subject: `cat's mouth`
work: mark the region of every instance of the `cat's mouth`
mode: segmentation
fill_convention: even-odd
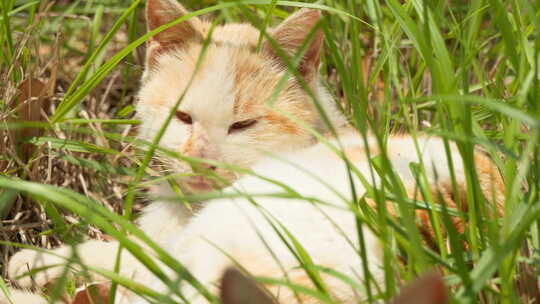
[[[238,178],[238,174],[230,170],[219,168],[212,170],[203,169],[198,172],[185,163],[165,158],[159,163],[166,168],[167,168],[169,173],[178,173],[181,175],[174,178],[178,186],[184,191],[188,193],[194,194],[208,192],[222,189],[230,185],[235,180]],[[168,164],[164,162],[168,160]]]
[[[218,169],[218,171],[214,173],[215,174],[210,176],[200,175],[195,175],[186,177],[182,180],[182,184],[189,192],[194,193],[207,192],[221,189],[227,186],[237,178],[234,173]]]

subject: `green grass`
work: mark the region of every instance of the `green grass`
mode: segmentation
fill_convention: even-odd
[[[401,285],[395,274],[405,281],[432,267],[441,268],[451,289],[453,303],[521,303],[530,298],[539,301],[540,253],[540,68],[540,4],[525,0],[425,1],[323,0],[312,3],[285,1],[183,1],[194,12],[185,18],[207,13],[224,22],[251,21],[265,28],[277,23],[298,7],[314,7],[325,11],[325,18],[320,25],[326,38],[321,71],[328,87],[365,138],[369,129],[384,148],[385,139],[392,133],[404,131],[414,136],[423,133],[434,134],[458,145],[460,156],[466,165],[467,188],[464,195],[471,206],[467,213],[435,207],[440,198],[429,194],[422,163],[412,167],[418,179],[423,202],[407,200],[401,183],[384,153],[371,161],[385,183],[368,189],[367,198],[361,194],[350,204],[358,216],[358,225],[372,227],[384,245],[385,286],[380,294],[374,284],[366,285],[368,301],[395,296]],[[57,245],[61,242],[76,243],[84,235],[99,237],[102,232],[114,236],[177,294],[182,296],[173,281],[160,271],[153,259],[119,231],[127,231],[148,245],[161,260],[213,299],[185,270],[182,265],[129,222],[133,207],[141,206],[140,193],[152,173],[151,158],[157,147],[158,137],[151,143],[142,143],[132,137],[138,121],[132,119],[134,96],[144,60],[139,46],[159,30],[146,34],[142,25],[143,2],[139,1],[59,1],[50,7],[46,1],[3,0],[0,8],[0,233],[5,242],[20,242],[41,247]],[[476,148],[484,150],[495,162],[505,182],[504,216],[496,216],[480,189],[473,154]],[[21,122],[16,90],[26,78],[38,78],[54,86],[54,93],[46,94],[54,109],[32,106],[31,111],[48,113],[48,120]],[[309,254],[285,228],[275,222],[275,228],[309,273],[317,288],[309,292],[328,303],[327,290],[320,278],[321,269],[312,263]],[[435,251],[425,245],[417,228],[413,207],[430,209],[430,219],[436,232]],[[170,298],[113,273],[103,273],[115,281],[151,298],[167,303]],[[457,213],[468,224],[463,235],[459,235],[450,223],[449,215]],[[392,201],[401,218],[391,217],[383,206],[386,201]],[[6,244],[0,249],[3,265],[15,250]],[[379,204],[376,213],[364,207],[368,197]],[[132,149],[132,144],[147,149],[143,157]],[[33,147],[29,156],[21,148],[26,142]],[[24,130],[35,130],[33,138],[23,138]],[[80,221],[64,221],[68,214],[75,214]],[[290,78],[299,76],[291,69]],[[111,209],[126,215],[116,215]]]

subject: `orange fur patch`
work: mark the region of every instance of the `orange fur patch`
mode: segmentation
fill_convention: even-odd
[[[494,209],[497,215],[502,215],[504,211],[503,206],[505,188],[502,178],[493,162],[485,155],[478,151],[475,153],[475,163],[479,181],[480,187],[486,200],[493,208],[487,208],[488,212]],[[459,195],[454,193],[452,185],[448,183],[436,185],[431,185],[431,195],[436,203],[443,203],[450,209],[460,210],[466,213],[469,209],[469,203],[466,198],[466,185],[462,183],[457,184]],[[430,211],[424,210],[416,210],[415,213],[418,220],[418,227],[423,236],[425,241],[435,249],[435,233],[430,218]],[[406,188],[408,198],[423,201],[425,200],[416,185],[409,185]],[[452,216],[451,221],[458,233],[464,233],[466,224],[459,216]],[[386,206],[390,215],[396,216],[396,211],[392,202],[387,202]],[[370,199],[366,201],[372,208],[376,208],[376,203]]]

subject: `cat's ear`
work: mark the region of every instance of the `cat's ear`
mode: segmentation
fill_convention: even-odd
[[[223,275],[221,282],[221,298],[222,304],[251,304],[255,303],[260,304],[276,304],[276,303],[263,288],[259,287],[255,281],[247,277],[238,270],[234,268],[228,268]]]
[[[285,52],[288,56],[293,57],[301,48],[310,35],[310,34],[321,18],[321,13],[317,10],[303,8],[290,16],[277,27],[270,31],[270,36]],[[321,50],[323,43],[323,33],[319,27],[314,34],[308,44],[302,60],[299,65],[298,69],[300,73],[308,82],[315,78],[320,62]],[[266,41],[263,46],[263,50],[277,57],[275,50],[269,41]]]
[[[203,40],[203,34],[201,30],[202,26],[200,19],[193,17],[187,20],[173,26],[155,35],[148,40],[147,51],[147,64],[152,64],[156,55],[168,49],[181,47],[189,41]],[[173,21],[187,14],[187,10],[175,0],[147,0],[146,12],[147,26],[149,31],[153,30],[163,25]]]

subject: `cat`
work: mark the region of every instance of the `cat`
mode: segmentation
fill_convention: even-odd
[[[303,90],[295,77],[290,76],[271,107],[266,105],[286,71],[285,65],[266,39],[262,44],[260,52],[255,51],[260,32],[249,24],[229,24],[215,27],[209,44],[197,70],[196,66],[205,40],[209,33],[211,23],[194,17],[155,35],[148,41],[145,69],[138,94],[137,115],[141,122],[138,132],[139,138],[151,142],[182,95],[183,99],[160,142],[160,146],[186,156],[213,160],[248,168],[261,156],[260,151],[287,151],[309,146],[315,142],[313,135],[281,112],[287,113],[316,130],[323,132],[327,128],[308,93]],[[187,208],[182,204],[172,203],[158,200],[145,207],[138,221],[139,227],[160,244],[184,225],[192,215],[195,208]],[[298,67],[298,71],[314,93],[332,124],[337,128],[346,124],[346,120],[339,111],[330,95],[319,81],[318,70],[323,39],[322,31],[318,30],[313,37]],[[288,54],[292,56],[297,52],[320,19],[320,11],[303,9],[292,15],[275,28],[269,30],[269,35]],[[22,271],[48,265],[41,254],[31,250],[23,250],[14,256],[9,264],[9,274],[21,287],[42,286],[59,276],[62,271],[59,267],[28,277],[17,279]],[[175,180],[188,193],[210,192],[216,185],[211,179],[192,171],[189,165],[177,159],[159,154],[155,156],[168,172],[185,174]],[[174,0],[149,0],[145,11],[149,31],[188,14],[187,10]],[[81,248],[90,248],[109,253],[116,251],[117,244],[113,242],[106,243],[92,240],[82,244]],[[229,181],[236,179],[236,174],[221,167],[202,164],[205,169]],[[152,187],[151,196],[172,196],[176,193],[165,182]],[[66,246],[55,250],[57,254],[66,255],[72,250]],[[193,76],[193,83],[188,86]]]

